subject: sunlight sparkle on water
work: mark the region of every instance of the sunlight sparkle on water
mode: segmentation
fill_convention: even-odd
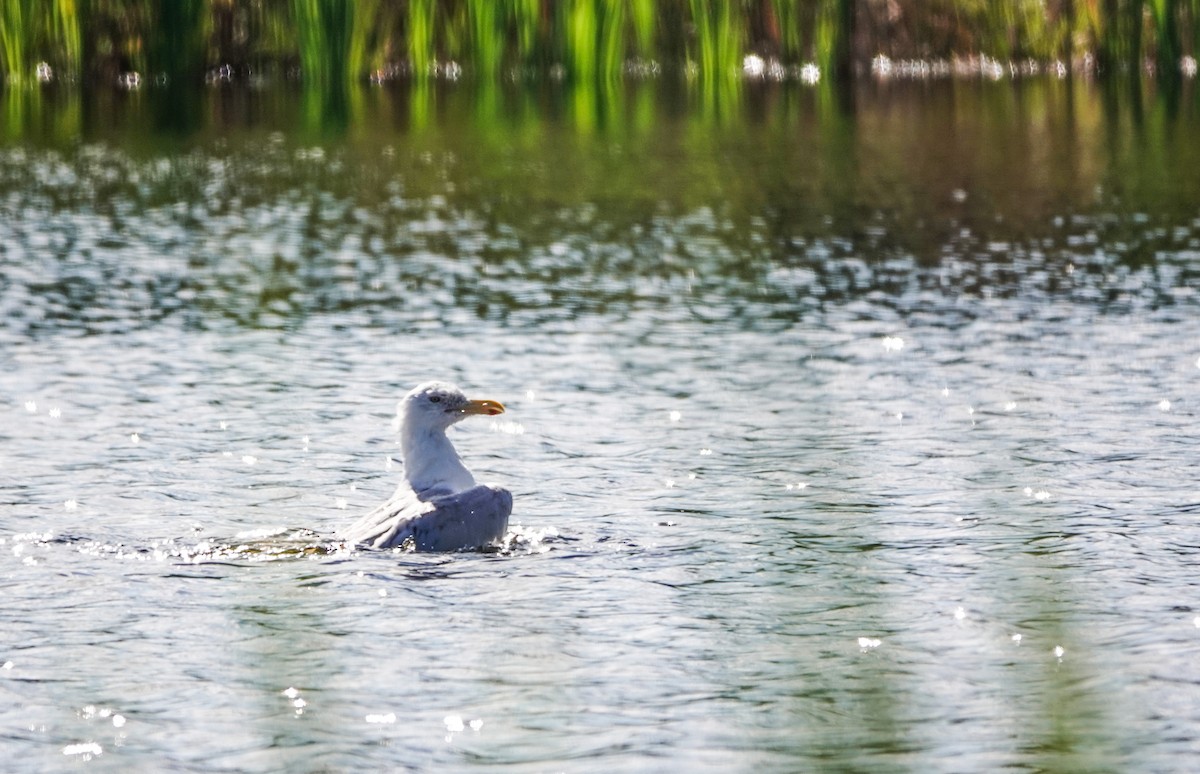
[[[1011,635],[1011,639],[1014,643],[1019,645],[1022,641],[1023,635],[1018,633]]]
[[[135,444],[140,443],[140,436],[137,432],[130,434],[130,441]]]
[[[1053,650],[1054,656],[1059,659],[1063,658],[1065,653],[1065,649],[1061,645],[1057,645]]]
[[[1171,401],[1164,399],[1157,404],[1159,410],[1165,412],[1169,412],[1171,408]]]
[[[532,553],[548,553],[552,546],[544,544],[547,538],[556,538],[560,535],[556,527],[550,526],[543,528],[532,528],[519,524],[512,524],[504,540],[504,546],[506,550],[519,548]]]
[[[283,696],[289,699],[290,706],[293,708],[294,714],[298,716],[303,714],[307,705],[307,701],[300,696],[300,691],[294,687],[289,687],[281,692]]]
[[[68,745],[62,749],[62,755],[67,756],[80,755],[89,757],[103,755],[103,749],[100,745],[94,742],[87,742]]]
[[[396,715],[390,712],[389,713],[373,714],[369,714],[365,716],[365,722],[372,724],[394,724],[396,721]]]
[[[464,731],[468,727],[472,730],[477,732],[483,727],[483,720],[479,718],[464,722],[464,719],[458,715],[448,715],[443,720],[445,726],[450,735]],[[447,735],[447,741],[450,741],[451,737]]]
[[[79,712],[79,716],[84,719],[90,720],[97,717],[107,719],[114,715],[113,711],[109,708],[103,707],[98,707],[94,705],[85,705]],[[121,725],[124,725],[124,718],[122,718]],[[119,714],[114,717],[121,717]]]
[[[905,341],[900,336],[885,336],[882,341],[882,345],[886,351],[897,352],[903,349],[905,345]]]
[[[857,642],[858,646],[864,651],[874,649],[880,646],[883,643],[881,639],[866,637],[858,637]]]
[[[671,422],[676,423],[680,421],[682,417],[682,413],[676,410],[669,411],[669,418]]]

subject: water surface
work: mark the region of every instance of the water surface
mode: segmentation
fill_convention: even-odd
[[[1095,83],[863,85],[851,96],[797,87],[746,90],[717,104],[653,82],[602,96],[547,87],[494,93],[458,86],[365,91],[333,112],[285,89],[207,91],[173,124],[153,91],[122,95],[47,94],[10,124],[0,154],[0,579],[8,623],[0,637],[0,738],[13,771],[72,768],[204,770],[820,771],[1189,770],[1200,747],[1196,390],[1200,369],[1197,259],[1200,255],[1200,114],[1193,94],[1111,93]],[[461,424],[453,438],[478,475],[514,491],[513,535],[500,551],[436,556],[346,550],[335,533],[391,492],[401,468],[390,416],[401,393],[425,378],[446,378],[509,406],[505,416]]]

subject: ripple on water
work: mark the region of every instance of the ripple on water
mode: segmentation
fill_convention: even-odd
[[[1195,748],[1197,723],[1185,699],[1196,675],[1193,395],[1199,330],[1191,306],[1193,221],[1179,235],[1143,234],[1162,258],[1128,262],[1120,218],[1066,219],[1050,250],[961,225],[928,257],[888,247],[887,230],[873,224],[865,242],[835,233],[792,234],[778,218],[735,224],[716,207],[642,213],[634,221],[583,204],[535,214],[539,223],[510,223],[465,199],[384,191],[398,171],[383,164],[375,200],[348,189],[333,154],[267,146],[258,156],[205,152],[143,162],[111,148],[3,153],[4,212],[48,215],[1,218],[0,469],[12,485],[0,516],[0,575],[10,636],[0,644],[1,726],[23,730],[8,741],[47,769],[87,755],[137,766],[227,769],[461,767],[465,761],[522,768],[639,768],[652,759],[688,767],[796,769],[835,760],[855,769],[949,759],[971,769],[1173,763]],[[498,551],[436,556],[346,550],[331,536],[395,487],[399,456],[389,424],[398,395],[431,375],[456,380],[506,401],[505,421],[461,427],[454,438],[473,469],[517,494],[511,535]]]

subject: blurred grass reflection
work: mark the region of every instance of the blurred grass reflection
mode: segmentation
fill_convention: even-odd
[[[262,131],[277,131],[300,142],[335,140],[357,155],[395,144],[438,151],[454,138],[456,155],[479,183],[526,189],[535,197],[594,196],[643,202],[665,197],[684,206],[702,206],[722,198],[733,211],[779,213],[781,228],[818,224],[825,218],[852,226],[865,213],[889,222],[888,238],[919,248],[947,236],[931,230],[942,205],[963,189],[975,202],[1005,213],[1004,225],[987,216],[960,224],[982,235],[1019,228],[1028,233],[1045,230],[1045,212],[1062,210],[1064,202],[1096,201],[1097,194],[1144,201],[1155,212],[1179,211],[1195,192],[1196,178],[1180,173],[1198,160],[1196,144],[1186,142],[1197,114],[1195,89],[1131,91],[1128,82],[1112,97],[1108,87],[1050,80],[1017,88],[1007,84],[844,86],[824,81],[813,87],[722,81],[711,85],[671,81],[514,84],[478,81],[460,84],[417,79],[379,89],[348,84],[342,89],[192,90],[188,109],[173,112],[189,124],[170,127],[172,134],[190,143],[220,136],[235,144]],[[85,93],[83,98],[69,90],[5,90],[3,135],[10,140],[62,146],[120,135],[152,146],[164,142],[153,119],[165,97],[162,91]],[[571,134],[582,140],[575,155],[517,165],[521,147],[536,160],[539,146],[558,154]],[[1037,162],[1013,167],[1013,152]],[[730,175],[733,161],[749,168]]]

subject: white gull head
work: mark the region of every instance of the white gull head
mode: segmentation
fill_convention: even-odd
[[[504,406],[495,400],[470,400],[457,386],[444,382],[431,381],[421,384],[410,391],[398,404],[397,415],[400,425],[400,443],[405,469],[405,477],[413,491],[419,494],[433,491],[451,493],[463,491],[475,485],[474,477],[467,469],[446,435],[446,430],[458,421],[473,415],[493,416],[504,412]]]

